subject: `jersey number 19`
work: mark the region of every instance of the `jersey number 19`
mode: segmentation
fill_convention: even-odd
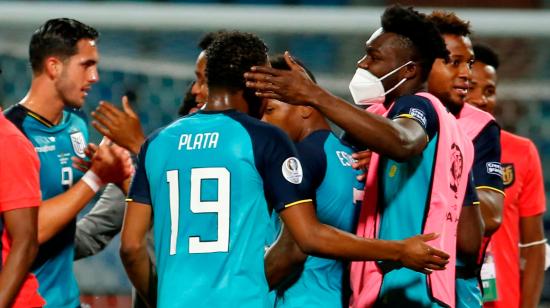
[[[229,229],[230,207],[230,172],[225,168],[191,168],[190,207],[191,212],[196,213],[217,213],[217,231],[218,238],[214,241],[201,241],[199,236],[189,236],[189,253],[202,253],[227,252],[229,247]],[[167,172],[167,181],[169,185],[169,199],[171,224],[170,255],[175,255],[178,234],[179,218],[179,198],[180,194],[179,185],[179,170],[171,170]],[[218,181],[217,201],[201,201],[201,190],[202,180],[213,179]]]

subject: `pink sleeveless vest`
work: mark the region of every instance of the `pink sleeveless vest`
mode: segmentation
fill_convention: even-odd
[[[490,114],[475,107],[469,104],[464,104],[463,108],[457,118],[458,123],[461,128],[472,142],[479,134],[489,123],[489,122],[494,121],[494,117]]]
[[[433,298],[442,304],[451,307],[455,307],[455,268],[457,224],[463,202],[469,174],[473,161],[473,148],[472,144],[459,127],[453,115],[449,113],[439,100],[429,93],[417,93],[416,95],[427,98],[432,104],[438,115],[439,121],[439,133],[434,171],[434,177],[429,200],[429,208],[423,232],[425,234],[434,232],[439,233],[440,237],[429,244],[450,254],[452,258],[444,271],[437,271],[427,276],[427,284]],[[351,266],[351,284],[353,292],[349,307],[360,308],[373,306],[378,297],[383,279],[383,274],[375,262],[353,262]],[[358,223],[357,235],[367,238],[377,238],[378,225],[380,221],[378,203],[378,171],[380,156],[374,152],[371,158],[365,191],[365,196]],[[393,105],[387,111],[381,103],[368,107],[368,111],[381,115],[387,116]]]
[[[489,123],[495,120],[492,115],[469,104],[464,104],[462,109],[457,118],[458,123],[461,128],[472,141],[474,140]],[[480,266],[483,262],[484,256],[490,241],[490,237],[483,237],[482,243],[477,262]]]

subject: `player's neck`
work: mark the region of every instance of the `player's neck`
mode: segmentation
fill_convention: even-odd
[[[310,119],[306,120],[301,131],[299,136],[298,141],[301,141],[313,133],[320,130],[330,130],[330,127],[324,118],[321,118],[317,119]]]
[[[208,111],[221,111],[225,110],[234,109],[246,113],[248,112],[248,105],[244,99],[241,90],[233,93],[226,91],[210,91],[208,99],[203,110]]]
[[[28,109],[46,119],[55,125],[61,121],[64,107],[63,101],[61,99],[56,93],[54,87],[50,84],[46,84],[43,82],[37,81],[33,79],[30,90],[27,94],[19,103]]]

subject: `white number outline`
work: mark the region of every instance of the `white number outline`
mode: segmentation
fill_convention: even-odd
[[[206,213],[217,213],[217,240],[211,241],[201,241],[200,236],[189,236],[189,253],[203,253],[228,252],[229,248],[230,206],[230,173],[228,168],[221,168],[195,168],[191,169],[190,206],[190,211],[197,214]],[[167,173],[167,181],[169,185],[170,220],[171,222],[170,255],[176,255],[176,250],[179,227],[179,170],[169,170]],[[201,187],[203,179],[214,179],[218,181],[217,201],[201,201]]]

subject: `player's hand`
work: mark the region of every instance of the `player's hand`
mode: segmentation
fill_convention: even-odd
[[[432,233],[431,234],[421,235],[408,238],[403,241],[404,246],[401,254],[399,260],[402,265],[406,267],[422,273],[429,274],[434,270],[444,270],[449,261],[448,260],[450,256],[446,253],[430,246],[426,242],[436,239],[439,235]]]
[[[77,169],[84,173],[90,169],[91,165],[91,160],[93,156],[97,150],[98,146],[90,142],[84,150],[85,156],[86,154],[87,159],[79,158],[81,157],[74,156],[71,158],[72,162],[72,166]]]
[[[92,159],[92,164],[90,168],[104,183],[113,183],[117,184],[121,183],[133,174],[134,170],[129,152],[123,148],[113,143],[102,143],[99,146],[95,154]]]
[[[125,95],[122,99],[122,111],[109,102],[101,101],[98,107],[91,114],[95,120],[92,123],[93,127],[103,135],[114,141],[117,144],[127,149],[136,155],[145,140],[145,136],[138,116],[131,107],[129,103],[128,99]]]
[[[291,70],[281,70],[263,66],[253,66],[249,72],[245,73],[246,86],[256,91],[257,97],[276,99],[290,104],[299,105],[308,105],[314,101],[313,94],[317,92],[316,90],[321,89],[308,76],[303,67],[294,61],[289,52],[285,52],[285,59]]]
[[[357,176],[357,180],[360,181],[364,181],[366,177],[366,175],[371,158],[372,154],[372,151],[368,150],[364,150],[366,151],[362,151],[355,153],[352,154],[352,158],[357,162],[353,163],[352,164],[352,168],[363,171],[363,173],[362,174]]]

